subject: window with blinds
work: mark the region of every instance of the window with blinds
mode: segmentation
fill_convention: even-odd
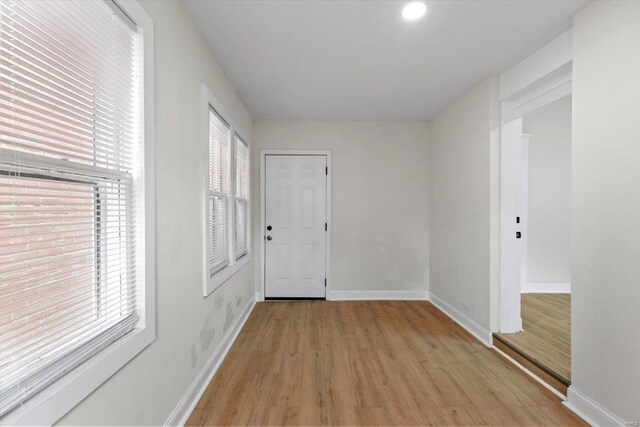
[[[140,205],[136,192],[136,183],[142,169],[141,126],[139,43],[133,24],[108,1],[35,1],[1,0],[0,5],[0,337],[0,417],[13,408],[131,330],[136,322],[136,236],[135,217]],[[218,215],[227,215],[221,207]]]
[[[209,113],[209,225],[209,273],[211,277],[229,264],[229,238],[228,234],[231,191],[231,130],[227,123],[219,117],[214,110],[210,108]]]
[[[248,232],[247,228],[248,216],[249,186],[249,151],[247,145],[237,134],[235,139],[236,145],[235,209],[234,223],[235,241],[235,251],[234,255],[236,260],[247,254],[248,250]]]
[[[235,127],[229,123],[234,120],[218,113],[220,109],[226,113],[223,107],[216,109],[211,105],[211,101],[207,99],[207,147],[208,157],[206,203],[206,272],[205,295],[209,293],[236,271],[241,264],[237,261],[249,254],[249,146],[238,134]]]

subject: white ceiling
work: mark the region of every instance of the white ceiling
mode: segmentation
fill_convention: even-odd
[[[401,18],[401,9],[407,2],[381,1],[221,1],[185,0],[186,6],[242,100],[257,120],[419,120],[432,118],[437,112],[488,76],[502,73],[570,27],[572,15],[586,4],[585,0],[465,1],[426,1],[429,10],[422,20],[410,22]]]

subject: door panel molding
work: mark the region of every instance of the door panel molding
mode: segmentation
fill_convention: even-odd
[[[258,301],[265,301],[265,294],[266,242],[265,238],[266,216],[266,160],[268,155],[293,156],[325,156],[327,165],[326,174],[326,243],[325,265],[326,285],[325,295],[327,300],[331,299],[331,249],[332,211],[331,207],[332,193],[332,155],[331,150],[293,150],[271,149],[261,149],[260,152],[260,227],[257,236],[259,240],[259,280]]]

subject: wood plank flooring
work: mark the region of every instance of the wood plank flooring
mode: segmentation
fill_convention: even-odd
[[[570,314],[571,316],[570,294],[522,294],[521,313],[523,324],[523,332],[508,334],[496,334],[512,347],[536,361],[541,365],[557,374],[569,385],[571,379]]]
[[[188,425],[540,425],[586,425],[583,421],[562,405],[560,399],[496,353],[484,346],[428,302],[388,301],[331,302],[327,301],[259,302],[188,421]]]

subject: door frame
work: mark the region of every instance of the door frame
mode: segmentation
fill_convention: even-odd
[[[259,282],[258,301],[265,301],[265,285],[266,251],[265,236],[264,232],[266,223],[266,160],[267,155],[318,156],[325,156],[327,161],[327,173],[326,177],[327,181],[326,194],[326,220],[327,224],[325,256],[326,281],[325,298],[330,301],[331,291],[331,232],[332,228],[331,205],[331,191],[332,173],[331,150],[318,150],[308,149],[304,150],[284,149],[260,149],[260,221],[259,236],[261,233],[259,256]]]
[[[518,198],[518,150],[523,138],[522,117],[527,114],[572,93],[572,51],[571,30],[568,30],[504,74],[500,78],[500,160],[498,164],[500,178],[499,197],[499,237],[492,236],[500,241],[499,258],[500,277],[496,287],[491,287],[498,297],[492,305],[492,332],[514,333],[522,330],[521,307],[521,296],[522,290],[521,271],[522,267],[520,247],[523,242],[515,240],[515,233],[519,228],[515,221]]]

